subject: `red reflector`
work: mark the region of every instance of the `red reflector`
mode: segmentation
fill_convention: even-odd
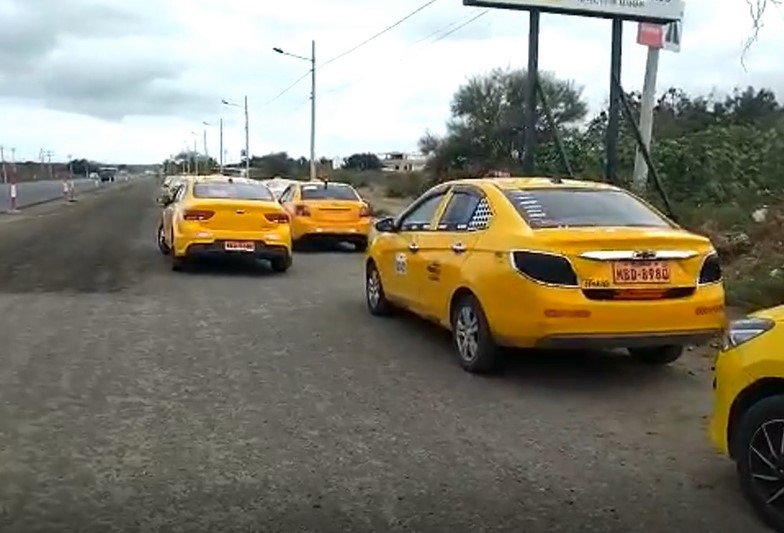
[[[614,299],[621,300],[655,300],[664,298],[667,293],[667,289],[626,289],[624,290],[617,290],[614,295]]]
[[[543,312],[547,318],[588,318],[591,316],[591,312],[587,310],[569,310],[551,309],[547,309]]]
[[[305,205],[295,205],[295,215],[300,216],[310,216],[310,212],[309,208]]]
[[[186,220],[195,221],[202,221],[210,219],[214,215],[214,211],[204,210],[186,210],[182,217]]]
[[[289,216],[284,213],[265,213],[265,218],[270,221],[275,223],[284,224],[289,223]]]

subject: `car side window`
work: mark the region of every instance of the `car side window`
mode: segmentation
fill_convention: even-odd
[[[180,202],[183,198],[185,196],[186,188],[187,190],[187,185],[185,184],[181,184],[175,196],[175,202]]]
[[[455,191],[452,195],[446,208],[437,225],[437,229],[443,231],[465,231],[469,229],[469,224],[474,213],[481,200],[479,195],[466,191]]]
[[[293,195],[294,187],[292,186],[288,186],[285,191],[281,194],[280,199],[281,202],[290,202]]]
[[[401,231],[424,231],[432,229],[431,224],[434,216],[446,193],[446,191],[435,194],[425,199],[411,211],[402,217],[399,222],[399,227]]]

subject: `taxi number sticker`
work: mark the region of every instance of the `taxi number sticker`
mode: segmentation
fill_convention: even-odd
[[[395,271],[401,275],[405,275],[407,271],[407,256],[403,253],[398,253],[395,258]]]

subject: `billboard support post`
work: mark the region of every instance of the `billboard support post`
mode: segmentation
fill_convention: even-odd
[[[473,7],[496,8],[529,11],[531,19],[529,31],[528,82],[526,86],[526,116],[525,120],[523,166],[526,173],[531,172],[534,165],[535,127],[531,127],[531,121],[535,119],[535,106],[531,112],[531,102],[536,100],[531,97],[531,80],[538,79],[538,54],[539,16],[543,12],[565,15],[612,19],[612,27],[610,105],[606,141],[605,178],[612,183],[617,183],[618,161],[618,140],[621,106],[625,100],[620,84],[622,51],[622,30],[624,21],[633,21],[666,24],[673,23],[670,40],[678,46],[680,45],[680,21],[682,21],[685,4],[684,0],[651,1],[620,3],[594,3],[583,0],[463,0],[463,5]]]
[[[536,125],[537,121],[537,97],[539,48],[540,18],[540,10],[532,9],[529,13],[528,65],[526,74],[524,127],[523,132],[523,170],[526,175],[533,175],[535,170]]]
[[[610,183],[617,185],[618,147],[620,112],[620,101],[622,88],[612,80],[621,79],[622,47],[622,30],[623,22],[621,18],[612,18],[612,26],[610,92],[610,97],[608,115],[608,122],[606,134],[606,157],[605,178]]]

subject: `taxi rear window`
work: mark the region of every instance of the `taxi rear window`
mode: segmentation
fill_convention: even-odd
[[[222,199],[255,200],[262,201],[275,201],[274,197],[269,189],[265,186],[260,184],[236,183],[226,183],[198,183],[194,185],[193,196],[199,198]]]
[[[669,222],[642,202],[624,191],[569,188],[561,189],[515,189],[503,191],[530,227],[537,229],[563,227],[645,227],[668,228],[673,227]]]
[[[359,200],[358,195],[352,188],[346,185],[332,184],[323,185],[321,184],[310,184],[301,186],[301,196],[302,200]]]

